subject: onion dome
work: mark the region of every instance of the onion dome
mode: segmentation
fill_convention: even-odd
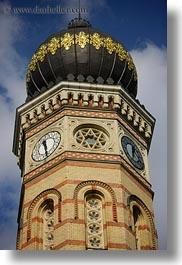
[[[99,30],[92,28],[89,22],[81,18],[77,18],[70,22],[67,30],[63,30],[51,36],[41,44],[31,59],[28,68],[26,80],[28,97],[27,100],[29,100],[49,89],[59,82],[63,81],[84,82],[100,84],[119,85],[130,95],[135,98],[137,93],[137,76],[136,69],[130,54],[125,49],[122,44],[109,35]]]

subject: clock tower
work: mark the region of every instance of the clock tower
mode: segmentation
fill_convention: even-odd
[[[90,23],[83,19],[79,18],[71,21],[66,29],[51,36],[37,49],[28,66],[26,82],[27,88],[27,96],[26,103],[17,108],[15,126],[13,150],[18,159],[18,164],[21,170],[22,186],[18,218],[17,250],[157,250],[157,235],[154,222],[153,203],[153,193],[150,182],[148,163],[148,157],[155,121],[153,117],[136,98],[137,92],[137,75],[135,66],[131,57],[122,44],[107,34],[91,27]]]

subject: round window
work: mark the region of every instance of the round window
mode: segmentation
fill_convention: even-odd
[[[97,127],[86,125],[81,127],[80,127],[76,130],[75,137],[76,140],[78,144],[85,148],[96,150],[100,149],[104,147],[108,141],[108,136],[102,127]]]

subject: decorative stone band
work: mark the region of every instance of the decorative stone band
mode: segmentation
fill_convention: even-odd
[[[21,158],[22,142],[25,130],[26,132],[26,137],[29,137],[39,130],[63,117],[65,115],[82,116],[100,118],[118,119],[128,130],[132,132],[135,137],[145,146],[149,148],[155,123],[155,119],[121,89],[116,86],[104,85],[93,85],[64,82],[55,86],[48,92],[38,97],[31,102],[21,106],[17,111],[15,133],[14,138],[13,151],[18,158],[18,165]],[[80,87],[85,89],[80,93]],[[68,107],[70,109],[64,109],[64,107]],[[78,106],[78,109],[74,108]],[[140,132],[140,135],[136,132]]]
[[[49,53],[53,55],[55,55],[58,49],[63,48],[67,51],[71,50],[72,45],[78,45],[81,47],[80,48],[84,49],[88,44],[93,46],[96,50],[98,50],[103,47],[104,47],[109,54],[111,54],[116,53],[119,59],[122,61],[124,60],[127,61],[128,67],[129,70],[133,71],[134,76],[134,80],[137,80],[137,75],[136,68],[134,64],[131,56],[124,48],[121,43],[116,42],[112,39],[109,37],[102,37],[99,33],[87,34],[85,32],[81,31],[77,34],[74,34],[66,33],[61,37],[54,37],[47,43],[41,45],[37,51],[33,56],[28,66],[27,76],[26,78],[27,84],[30,80],[30,78],[31,72],[36,70],[38,61],[43,62],[45,58],[45,56]]]
[[[132,176],[132,180],[137,179],[145,188],[145,190],[149,191],[150,194],[151,192],[151,184],[139,173],[128,163],[120,156],[118,155],[93,154],[88,153],[74,152],[69,152],[69,151],[61,154],[44,164],[39,166],[39,167],[30,172],[25,175],[24,175],[23,179],[24,183],[26,183],[30,181],[43,174],[45,179],[45,173],[52,169],[54,166],[54,171],[57,166],[59,168],[65,166],[63,163],[65,160],[70,161],[69,164],[75,166],[74,161],[76,160],[78,166],[78,161],[90,162],[89,163],[89,164],[93,162],[96,163],[105,163],[105,168],[109,163],[110,165],[111,169],[113,164],[118,165],[116,164],[121,165],[125,167],[127,171],[129,171]],[[98,164],[97,166],[92,164],[92,167],[98,168]],[[82,166],[86,166],[85,163],[83,164],[79,164]],[[100,165],[99,165],[100,168],[102,166]]]
[[[126,101],[118,94],[105,94],[107,95],[92,92],[92,95],[89,91],[87,92],[81,93],[77,91],[73,91],[69,92],[68,93],[67,89],[61,91],[56,95],[46,100],[37,106],[36,106],[24,114],[21,118],[21,124],[24,129],[28,128],[42,120],[52,113],[59,109],[63,106],[69,106],[86,107],[95,109],[95,107],[102,109],[115,110],[119,109],[121,115],[125,117],[130,124],[141,132],[143,132],[145,137],[146,138],[150,139],[152,135],[152,124],[142,115],[137,111],[137,109]],[[97,113],[93,112],[95,116],[99,116],[99,112]],[[76,110],[72,110],[74,112],[69,114],[75,115]],[[83,116],[84,114],[83,110],[79,113]],[[114,112],[110,119],[115,117]],[[104,117],[108,116],[106,112]],[[89,115],[88,111],[86,114]]]

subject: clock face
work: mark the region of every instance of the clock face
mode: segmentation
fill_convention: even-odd
[[[56,131],[51,131],[40,138],[40,139],[36,144],[33,150],[32,155],[33,160],[37,162],[37,161],[41,161],[43,160],[52,154],[57,148],[58,147],[61,140],[61,134]]]
[[[130,161],[137,169],[142,170],[144,169],[144,163],[142,155],[135,143],[129,138],[127,136],[123,136],[121,139],[121,143],[124,151],[127,157]]]

